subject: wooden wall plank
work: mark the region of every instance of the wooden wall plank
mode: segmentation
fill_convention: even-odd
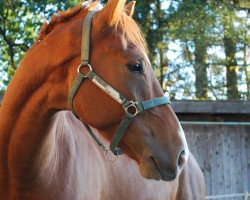
[[[224,185],[224,189],[223,194],[229,194],[231,193],[231,189],[230,184],[231,186],[231,180],[229,174],[230,176],[230,169],[229,165],[230,161],[230,151],[231,145],[230,147],[231,141],[230,134],[227,133],[226,127],[222,127],[222,133],[224,141],[223,144],[223,149],[222,147],[223,155],[222,159],[223,161],[223,173],[222,171],[224,178],[225,182]]]
[[[240,147],[241,145],[241,161],[242,177],[242,185],[243,183],[242,187],[244,192],[249,191],[248,188],[248,178],[247,173],[248,175],[247,157],[247,134],[245,130],[244,129],[246,128],[241,126],[240,129],[241,129],[240,132],[242,132],[241,142]]]
[[[236,126],[214,125],[183,125],[183,128],[186,133],[186,135],[190,150],[194,155],[203,171],[206,182],[207,195],[216,195],[225,194],[242,193],[247,191],[250,192],[250,126]],[[240,200],[244,198],[236,197],[234,198],[227,198],[227,200]],[[221,200],[225,200],[222,197]]]
[[[247,169],[247,173],[248,187],[248,191],[250,194],[249,190],[250,192],[250,127],[246,127],[246,135],[247,133],[246,142],[246,149],[247,157],[246,155]]]
[[[229,138],[230,138],[230,142],[229,144],[230,146],[229,151],[230,159],[229,163],[224,163],[228,165],[230,173],[229,172],[230,180],[230,192],[229,194],[237,193],[236,190],[236,182],[235,184],[236,175],[235,177],[236,169],[237,165],[235,161],[237,155],[235,155],[235,146],[236,148],[235,141],[235,135],[233,131],[230,135],[230,131],[229,130],[226,126],[226,133]],[[232,200],[233,200],[233,198],[229,198]]]

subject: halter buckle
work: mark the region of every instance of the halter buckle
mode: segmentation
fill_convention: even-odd
[[[128,113],[132,115],[132,117],[134,117],[140,113],[142,111],[139,106],[138,102],[131,101],[130,100],[128,105],[124,105],[123,107],[127,115]]]

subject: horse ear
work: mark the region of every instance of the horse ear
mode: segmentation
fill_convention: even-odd
[[[102,22],[107,23],[111,25],[115,23],[119,18],[120,14],[124,11],[126,0],[109,0],[108,2],[98,14],[99,17]]]
[[[125,10],[128,16],[132,17],[134,13],[134,9],[135,7],[136,1],[132,1],[126,6]]]

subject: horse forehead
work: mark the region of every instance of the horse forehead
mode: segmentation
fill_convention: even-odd
[[[92,51],[93,50],[102,48],[100,50],[106,53],[120,54],[122,53],[126,55],[124,56],[127,56],[135,54],[142,54],[140,55],[147,54],[124,35],[121,31],[109,30],[109,31],[102,33],[104,32],[98,32],[92,36],[91,41],[91,42],[93,45]]]

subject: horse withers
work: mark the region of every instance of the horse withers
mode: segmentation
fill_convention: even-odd
[[[138,27],[132,18],[135,2],[133,1],[126,6],[124,0],[111,0],[99,11],[94,11],[99,3],[86,3],[82,6],[77,6],[72,9],[54,16],[48,24],[44,24],[37,41],[27,53],[11,81],[5,94],[0,112],[0,189],[1,199],[63,199],[167,199],[200,200],[205,199],[204,179],[198,165],[188,149],[185,137],[179,122],[162,91],[147,57],[147,50],[145,41]],[[120,155],[115,163],[109,162],[102,153],[104,148],[105,153],[119,155],[121,150],[126,155]],[[101,148],[96,143],[88,134],[87,130],[95,133],[94,137]],[[105,144],[110,141],[110,148],[99,142],[101,137]],[[72,110],[76,117],[69,112],[64,110]],[[89,28],[88,36],[83,36],[86,32]]]

